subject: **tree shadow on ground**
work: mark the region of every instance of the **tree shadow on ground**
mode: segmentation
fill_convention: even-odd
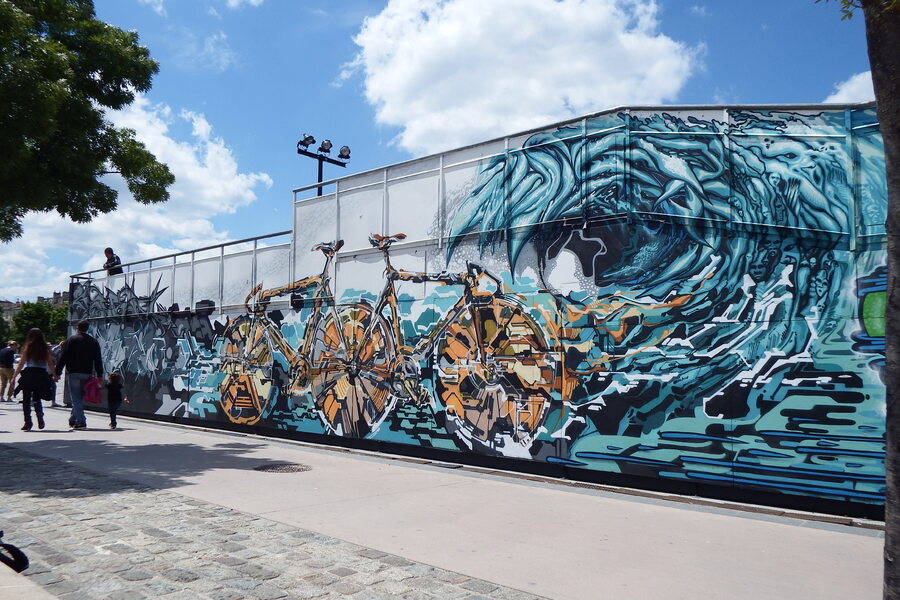
[[[245,457],[247,452],[266,446],[264,444],[226,443],[207,447],[186,443],[131,446],[103,440],[75,439],[69,440],[49,439],[29,442],[7,442],[0,445],[0,493],[29,493],[37,497],[78,497],[150,488],[165,489],[188,484],[192,478],[210,470],[221,469],[237,469],[248,470],[273,462],[267,459]],[[52,458],[47,455],[65,457],[65,459]]]

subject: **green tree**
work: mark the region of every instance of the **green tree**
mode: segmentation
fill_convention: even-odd
[[[120,173],[136,200],[143,203],[163,202],[169,199],[168,187],[175,178],[136,138],[133,130],[115,127],[105,118],[105,109],[120,109],[133,102],[136,93],[148,90],[159,65],[149,57],[148,49],[139,45],[136,32],[126,32],[96,19],[92,0],[0,0],[0,157],[0,242],[21,236],[21,218],[29,212],[55,210],[77,222],[87,222],[100,213],[112,212],[117,206],[117,192],[100,180],[108,173]]]
[[[885,383],[886,387],[886,503],[884,562],[884,599],[900,599],[900,350],[900,289],[897,284],[900,273],[900,244],[897,239],[900,232],[900,0],[839,0],[843,19],[851,18],[857,10],[862,10],[865,19],[867,44],[881,132],[885,149],[888,202],[886,227],[887,231],[888,298],[885,317],[886,353]]]
[[[48,331],[45,332],[49,341],[56,342],[68,336],[68,304],[64,304],[59,306],[51,308]]]
[[[51,324],[51,315],[53,311],[52,307],[48,304],[44,302],[24,302],[18,312],[14,315],[13,319],[15,327],[13,336],[21,345],[24,341],[27,332],[32,328],[38,328],[42,330],[46,336],[50,330]]]
[[[11,339],[12,333],[12,329],[9,323],[4,317],[0,317],[0,348],[4,347],[7,341]]]

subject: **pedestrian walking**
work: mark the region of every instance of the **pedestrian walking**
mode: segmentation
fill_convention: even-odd
[[[15,357],[18,346],[16,341],[10,340],[4,348],[0,349],[0,402],[12,402],[14,393],[13,379],[14,373]]]
[[[38,328],[33,328],[28,331],[25,343],[19,363],[14,372],[14,380],[18,381],[15,391],[22,391],[23,397],[23,412],[24,420],[23,431],[30,431],[33,426],[31,412],[33,407],[39,429],[44,429],[45,423],[41,399],[50,399],[51,372],[56,368],[42,331]]]
[[[122,393],[123,385],[122,378],[118,372],[112,372],[109,376],[107,386],[107,401],[110,419],[110,429],[115,430],[117,427],[117,412],[122,403],[123,399]]]
[[[55,377],[57,381],[65,368],[67,372],[67,388],[72,406],[71,415],[69,421],[70,427],[75,430],[87,429],[83,403],[84,384],[95,374],[98,378],[103,376],[103,370],[100,346],[96,339],[88,334],[89,322],[81,319],[76,326],[76,334],[66,339],[59,363],[56,366]]]

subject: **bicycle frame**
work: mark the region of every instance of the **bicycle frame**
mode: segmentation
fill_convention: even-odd
[[[437,340],[444,334],[448,326],[465,310],[470,310],[474,323],[479,323],[477,312],[473,310],[474,306],[486,303],[497,297],[502,297],[502,285],[500,281],[473,263],[467,263],[467,272],[457,274],[445,272],[436,273],[414,272],[397,269],[390,262],[389,243],[381,249],[385,262],[385,285],[373,308],[374,314],[382,314],[386,305],[390,311],[390,327],[397,344],[398,354],[420,357],[430,352],[434,349]],[[464,293],[437,325],[412,348],[405,344],[405,337],[402,332],[395,281],[407,281],[415,283],[435,282],[445,285],[457,285],[464,286]],[[489,279],[496,291],[478,291],[481,278]],[[484,348],[478,347],[478,360],[484,361]]]
[[[330,244],[320,243],[311,250],[321,250],[327,259],[320,275],[310,276],[283,286],[264,291],[259,283],[246,297],[244,303],[247,314],[232,321],[225,333],[226,344],[234,343],[234,347],[226,348],[222,368],[230,375],[219,385],[223,398],[228,397],[230,403],[237,404],[242,397],[244,405],[259,403],[256,392],[250,390],[260,383],[272,379],[272,361],[259,360],[258,352],[267,352],[271,358],[273,349],[279,351],[289,363],[292,392],[304,388],[309,374],[309,367],[306,359],[312,344],[315,329],[322,318],[322,305],[327,304],[333,313],[334,307],[329,271],[335,255],[343,244],[340,239]],[[315,291],[304,300],[312,302],[313,311],[306,327],[300,347],[296,350],[290,345],[275,325],[266,315],[267,307],[273,298],[289,295],[293,296],[311,289]],[[264,410],[261,405],[258,415],[245,418],[250,424],[262,417]],[[247,373],[254,370],[258,373]]]

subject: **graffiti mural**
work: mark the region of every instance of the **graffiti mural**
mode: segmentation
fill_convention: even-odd
[[[599,115],[505,142],[502,151],[469,157],[448,152],[437,168],[426,160],[371,184],[360,176],[328,201],[340,206],[341,226],[313,201],[297,203],[294,269],[301,277],[280,286],[254,280],[240,306],[222,307],[222,298],[198,298],[192,310],[161,306],[162,283],[139,295],[127,284],[113,291],[98,281],[73,282],[72,318],[91,318],[108,366],[124,373],[132,410],[299,432],[374,440],[568,465],[575,468],[880,504],[884,488],[883,298],[884,294],[883,214],[886,197],[881,141],[872,106],[855,109],[791,110],[624,111]],[[348,217],[354,207],[363,222],[384,218],[365,231]],[[418,208],[417,219],[404,221],[403,206]]]

